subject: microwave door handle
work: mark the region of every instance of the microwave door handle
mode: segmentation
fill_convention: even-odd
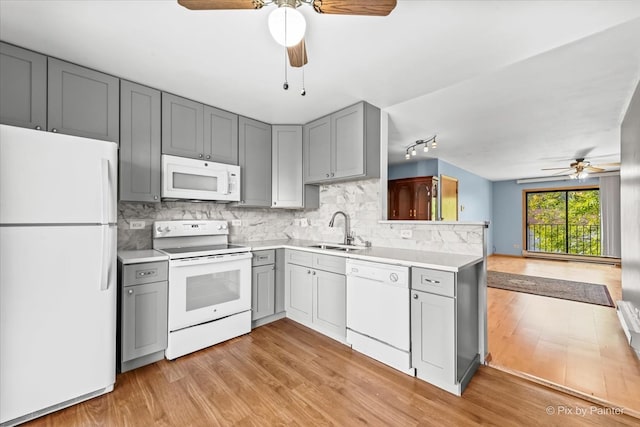
[[[222,194],[229,194],[229,172],[225,171],[221,176],[221,181],[222,181],[220,186],[219,191]]]

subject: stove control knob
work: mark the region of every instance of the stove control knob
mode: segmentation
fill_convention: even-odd
[[[164,230],[166,232],[168,232],[172,229],[168,226],[166,226]]]
[[[221,230],[222,229],[222,225],[217,225],[216,229],[217,227],[217,230]]]
[[[225,223],[223,224],[222,225],[222,229],[227,229],[227,224]]]
[[[157,232],[162,232],[162,227],[159,226],[156,228]]]

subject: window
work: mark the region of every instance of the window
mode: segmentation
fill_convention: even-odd
[[[526,192],[526,243],[527,251],[534,252],[597,256],[601,256],[600,205],[599,190],[592,188],[582,188],[580,189],[563,189]]]

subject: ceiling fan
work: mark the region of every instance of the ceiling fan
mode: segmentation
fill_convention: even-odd
[[[286,46],[291,67],[303,67],[308,61],[304,38],[305,23],[304,18],[296,9],[303,5],[310,5],[317,13],[324,14],[386,16],[395,8],[397,0],[178,0],[179,4],[188,9],[193,10],[256,9],[260,9],[265,6],[274,5],[278,7],[271,14],[269,18],[269,27],[272,34],[278,43]],[[295,28],[291,27],[289,23],[285,23],[287,18],[292,25],[296,20]],[[295,32],[296,34],[287,34],[286,28],[291,33]],[[300,32],[299,25],[303,26]]]
[[[620,163],[610,163],[595,165],[591,165],[591,162],[587,161],[583,158],[576,158],[574,162],[570,163],[569,167],[551,168],[544,168],[540,170],[562,170],[554,175],[561,175],[570,173],[567,175],[573,179],[583,179],[587,177],[590,172],[593,173],[604,172],[606,167],[616,167],[620,166]]]

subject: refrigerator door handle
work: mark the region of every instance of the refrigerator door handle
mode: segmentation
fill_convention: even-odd
[[[110,279],[111,251],[111,241],[109,233],[109,226],[103,225],[101,235],[102,245],[102,250],[100,274],[100,290],[105,291],[109,289]]]
[[[109,213],[111,208],[110,203],[111,205],[110,177],[109,170],[110,163],[109,159],[103,158],[101,160],[101,190],[101,204],[102,202],[101,211],[101,223],[105,224],[109,223]]]

